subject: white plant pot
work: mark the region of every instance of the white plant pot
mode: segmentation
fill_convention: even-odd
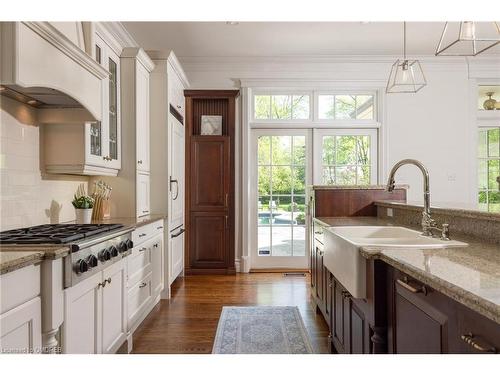
[[[79,224],[90,224],[91,222],[93,209],[76,209],[75,207],[76,219],[76,223]]]

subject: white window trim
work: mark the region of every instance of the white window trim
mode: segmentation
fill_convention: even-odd
[[[298,128],[380,128],[383,115],[381,102],[382,92],[380,88],[369,88],[352,89],[306,90],[302,88],[258,89],[250,89],[250,109],[249,124],[251,128],[269,128],[286,127],[287,124],[292,124]],[[319,119],[319,106],[318,95],[341,95],[345,94],[366,95],[374,95],[374,120],[344,119]],[[255,119],[255,95],[301,95],[309,95],[309,119]]]
[[[378,159],[379,161],[378,152],[378,133],[376,129],[315,129],[313,132],[313,183],[316,185],[324,185],[322,178],[322,169],[323,165],[322,160],[322,136],[347,135],[368,135],[371,139],[370,149],[371,167],[370,177],[372,186],[373,185],[377,184],[379,174]]]

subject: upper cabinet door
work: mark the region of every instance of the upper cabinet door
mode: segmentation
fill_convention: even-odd
[[[140,63],[136,61],[136,117],[136,125],[137,169],[144,172],[150,172],[150,132],[149,91],[149,73],[145,67]]]
[[[109,166],[112,168],[120,169],[121,165],[121,137],[120,114],[120,62],[119,56],[115,54],[112,50],[108,50],[107,60],[108,68],[110,73],[109,77],[107,110],[108,124],[108,158]]]
[[[223,136],[193,136],[191,139],[191,164],[190,168],[191,204],[191,211],[198,211],[227,210],[229,206],[230,164],[229,149],[230,145],[230,141],[229,137]]]

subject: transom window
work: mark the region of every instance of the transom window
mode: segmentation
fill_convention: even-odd
[[[277,94],[275,95],[254,95],[254,118],[264,120],[306,120],[310,119],[310,94]]]
[[[318,94],[318,120],[346,120],[350,119],[361,120],[374,120],[374,95],[341,94]]]
[[[494,127],[492,128],[480,128],[479,133],[479,148],[478,153],[479,165],[478,163],[479,191],[478,195],[479,207],[481,210],[500,213],[500,127]]]

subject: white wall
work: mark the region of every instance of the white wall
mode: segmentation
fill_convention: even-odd
[[[70,176],[60,176],[42,177],[40,170],[39,147],[39,127],[35,125],[30,125],[31,119],[28,107],[16,105],[8,99],[2,98],[2,107],[0,114],[0,230],[4,230],[47,223],[65,222],[75,219],[75,214],[71,202],[74,193],[81,182],[87,184],[88,179],[84,177]],[[8,111],[2,108],[8,107]]]

